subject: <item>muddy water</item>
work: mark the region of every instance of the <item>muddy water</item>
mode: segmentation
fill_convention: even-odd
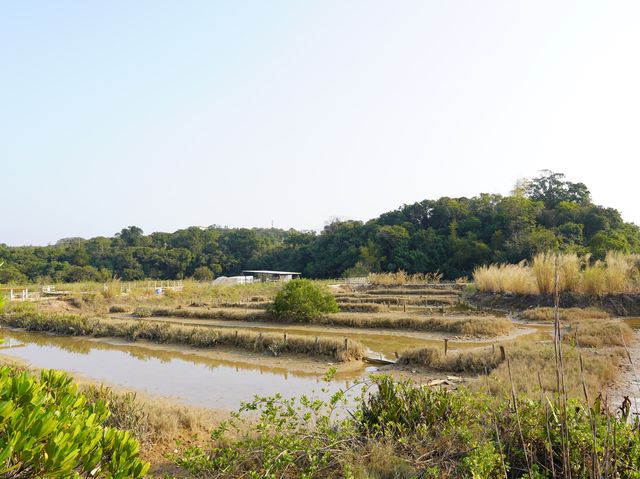
[[[214,360],[186,352],[170,351],[161,351],[136,344],[125,343],[117,344],[76,337],[62,337],[37,333],[0,329],[0,337],[5,339],[0,353],[26,361],[35,367],[61,369],[85,377],[129,390],[135,390],[193,405],[219,409],[236,409],[242,401],[249,401],[256,395],[272,395],[280,393],[287,398],[304,394],[325,397],[339,389],[350,385],[352,379],[363,376],[366,372],[365,368],[347,375],[338,376],[332,383],[327,384],[317,375],[293,372],[283,369],[264,367],[230,361]]]
[[[66,370],[80,376],[125,389],[139,391],[193,405],[219,409],[237,409],[241,402],[251,400],[256,395],[272,395],[279,393],[286,397],[309,395],[325,398],[338,389],[348,387],[354,380],[363,378],[376,369],[364,366],[339,374],[329,385],[322,380],[321,374],[291,370],[287,368],[262,366],[240,360],[214,359],[187,348],[176,349],[114,340],[108,341],[76,337],[66,337],[0,328],[0,337],[5,339],[0,353],[26,361],[35,367]],[[364,331],[347,329],[349,338],[363,343],[371,356],[391,358],[397,352],[416,347],[443,347],[443,340],[439,336],[401,331]],[[247,326],[244,322],[243,329],[276,333],[345,337],[345,329],[323,327],[321,331],[301,326]],[[452,341],[448,342],[450,349],[470,348],[487,345],[491,343]],[[237,326],[225,321],[227,328]],[[537,332],[520,337],[524,338]]]
[[[347,338],[351,340],[360,342],[365,347],[367,355],[378,358],[395,359],[395,353],[419,347],[427,347],[444,348],[444,337],[452,338],[449,334],[418,332],[378,329],[369,331],[360,329],[328,326],[281,325],[266,323],[249,323],[245,321],[213,320],[191,320],[179,318],[154,318],[145,320],[176,325],[212,327],[218,329],[226,328],[259,333],[286,334],[313,337],[317,336],[340,339]],[[460,341],[451,338],[448,342],[448,350],[466,349],[486,346],[488,342]]]
[[[626,318],[622,318],[625,323],[633,329],[637,329],[636,330],[640,329],[640,317],[624,317]]]

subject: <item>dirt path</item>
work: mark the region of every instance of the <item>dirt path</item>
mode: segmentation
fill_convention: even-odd
[[[634,343],[626,346],[628,353],[631,358],[631,363],[628,358],[623,358],[620,365],[619,376],[615,383],[607,392],[607,400],[611,410],[618,410],[627,396],[631,402],[632,417],[635,415],[640,415],[640,329],[634,329],[635,339]]]

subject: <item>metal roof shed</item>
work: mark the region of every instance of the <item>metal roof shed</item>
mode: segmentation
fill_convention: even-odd
[[[269,270],[243,270],[242,274],[246,276],[253,276],[259,281],[265,282],[270,281],[288,281],[292,279],[298,278],[301,276],[300,272],[275,271]]]

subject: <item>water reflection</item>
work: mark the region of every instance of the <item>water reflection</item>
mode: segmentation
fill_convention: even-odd
[[[363,374],[364,370],[357,371],[349,377],[339,377],[329,385],[316,375],[231,361],[215,360],[192,353],[151,349],[139,344],[112,344],[76,337],[61,337],[38,333],[1,329],[0,334],[6,341],[2,354],[22,359],[36,367],[60,369],[125,388],[143,391],[150,394],[173,398],[183,402],[199,406],[227,409],[236,409],[242,401],[249,401],[256,395],[272,395],[278,393],[289,397],[316,392],[318,396],[324,397],[350,384],[350,380]],[[329,390],[323,394],[319,391],[326,386]],[[20,347],[8,347],[20,343]]]
[[[351,340],[360,342],[366,349],[368,355],[389,359],[393,359],[395,354],[409,349],[428,347],[443,348],[443,338],[451,336],[442,333],[416,332],[409,332],[402,330],[389,330],[381,329],[368,331],[360,329],[322,326],[320,331],[317,326],[293,325],[276,325],[267,323],[253,324],[245,322],[222,320],[194,320],[186,321],[180,318],[154,318],[148,321],[167,323],[178,326],[190,326],[209,327],[217,329],[235,329],[248,332],[279,334],[287,334],[311,337],[320,336],[328,338],[342,339],[347,337]],[[458,341],[450,338],[448,345],[449,350],[476,348],[487,345],[487,342],[467,341]]]

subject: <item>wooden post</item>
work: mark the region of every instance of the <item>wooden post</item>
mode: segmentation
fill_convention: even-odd
[[[287,335],[288,334],[284,333],[284,345],[286,348],[287,344]]]
[[[501,360],[506,360],[506,354],[505,349],[503,345],[500,345],[499,347],[501,356]]]
[[[406,301],[407,300],[403,301],[403,310],[406,314]]]
[[[346,352],[348,349],[348,338],[344,338],[344,346]]]
[[[444,353],[446,357],[448,350],[448,340],[446,337],[444,340]]]
[[[319,337],[316,336],[315,341],[316,350],[319,354],[320,351],[318,350],[320,350],[319,343]]]
[[[235,343],[237,346],[238,342],[238,332],[239,331],[235,330]]]
[[[495,353],[495,344],[496,343],[492,344],[492,351],[494,355]]]

